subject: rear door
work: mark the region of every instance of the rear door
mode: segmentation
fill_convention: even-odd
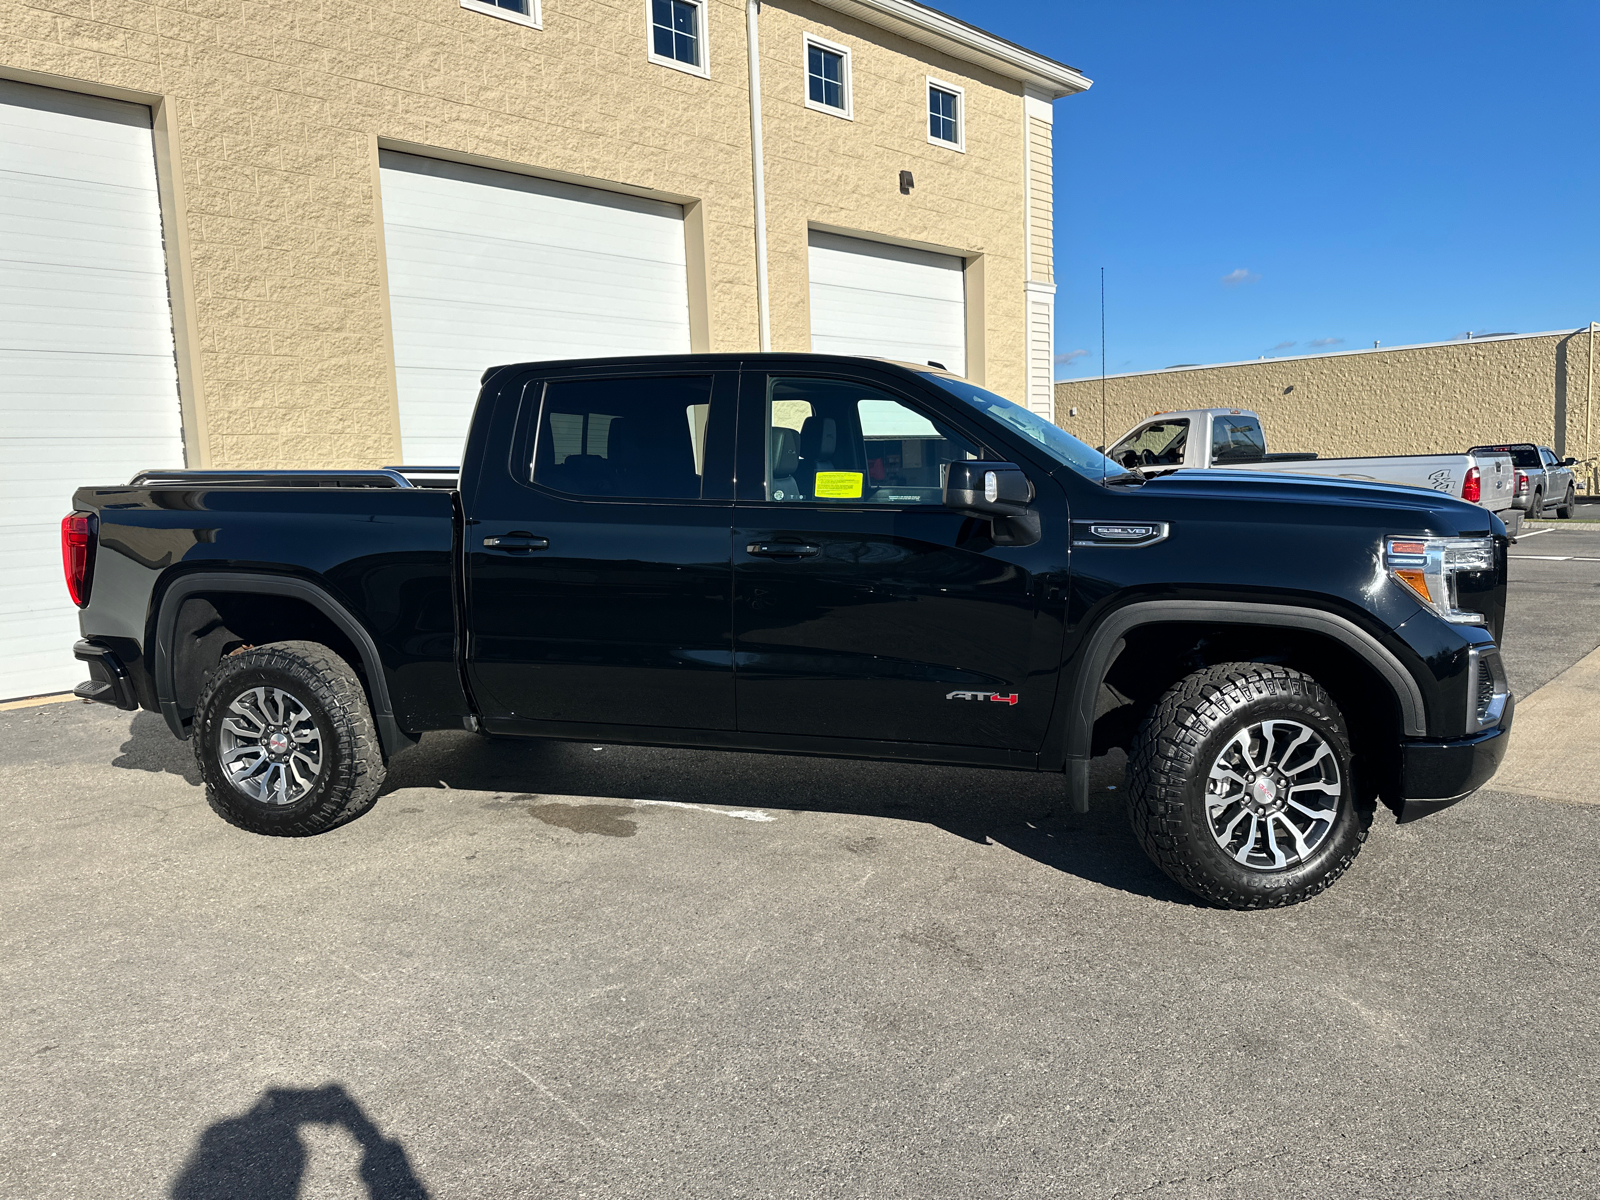
[[[788,369],[765,362],[744,372],[741,392],[739,487],[733,530],[734,614],[738,670],[738,718],[740,732],[1028,751],[1039,747],[1050,714],[1061,626],[1039,615],[1050,582],[1040,576],[1041,548],[996,547],[987,526],[941,505],[943,464],[953,460],[994,456],[976,429],[890,378],[821,371],[801,360]],[[1066,547],[1064,497],[1048,476],[1027,466],[1047,516],[1046,535]]]
[[[589,372],[524,380],[514,429],[497,445],[491,431],[468,507],[465,531],[469,676],[488,725],[539,733],[596,725],[732,730],[734,722],[729,544],[736,372],[677,366],[669,372]]]

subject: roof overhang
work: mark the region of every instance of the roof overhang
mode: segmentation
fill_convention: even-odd
[[[967,23],[910,0],[818,0],[824,6],[901,35],[909,39],[1017,81],[1051,100],[1087,90],[1093,82],[1074,68],[1041,55]]]

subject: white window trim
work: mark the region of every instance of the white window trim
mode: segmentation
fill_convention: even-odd
[[[709,78],[710,49],[709,44],[709,14],[707,0],[683,0],[695,6],[698,13],[698,36],[701,62],[698,66],[657,54],[654,49],[654,26],[651,0],[644,0],[644,10],[647,56],[650,63],[670,68],[702,78]]]
[[[542,29],[542,19],[541,0],[529,0],[530,14],[524,14],[502,8],[482,0],[460,0],[460,6],[464,9],[490,16],[535,29]]]
[[[956,85],[928,76],[926,82],[923,100],[923,117],[928,142],[933,145],[954,150],[961,153],[965,153],[965,125],[966,109],[964,87]],[[931,131],[931,97],[928,93],[935,88],[953,94],[957,97],[956,120],[957,139],[953,142],[934,137]]]
[[[806,108],[844,119],[853,121],[853,68],[850,48],[824,39],[809,33],[804,33],[801,60],[802,84],[802,94]],[[837,108],[812,100],[809,89],[809,48],[814,45],[842,56],[842,87],[844,102],[843,108]]]

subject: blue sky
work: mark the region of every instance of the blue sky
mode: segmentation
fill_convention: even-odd
[[[937,7],[1083,70],[1095,83],[1089,92],[1056,103],[1057,376],[1074,379],[1099,374],[1099,269],[1106,268],[1109,372],[1451,339],[1467,332],[1529,332],[1581,326],[1600,314],[1600,3],[1192,3],[932,0]]]

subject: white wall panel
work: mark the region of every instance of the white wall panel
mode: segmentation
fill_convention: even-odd
[[[583,187],[385,151],[380,164],[389,285],[404,460],[414,464],[458,464],[481,376],[487,367],[505,363],[575,357],[688,352],[690,348],[686,257],[682,210],[678,206]]]
[[[0,80],[0,564],[0,699],[68,690],[88,674],[69,652],[78,635],[77,611],[68,598],[62,577],[58,528],[77,486],[124,483],[138,469],[184,465],[180,412],[149,110],[140,106]]]
[[[1047,420],[1054,421],[1054,315],[1055,305],[1054,284],[1029,283],[1026,290],[1027,334],[1027,407]]]
[[[809,235],[811,347],[814,352],[876,356],[916,363],[938,362],[959,376],[966,373],[966,329],[963,260],[956,257],[815,231]]]

